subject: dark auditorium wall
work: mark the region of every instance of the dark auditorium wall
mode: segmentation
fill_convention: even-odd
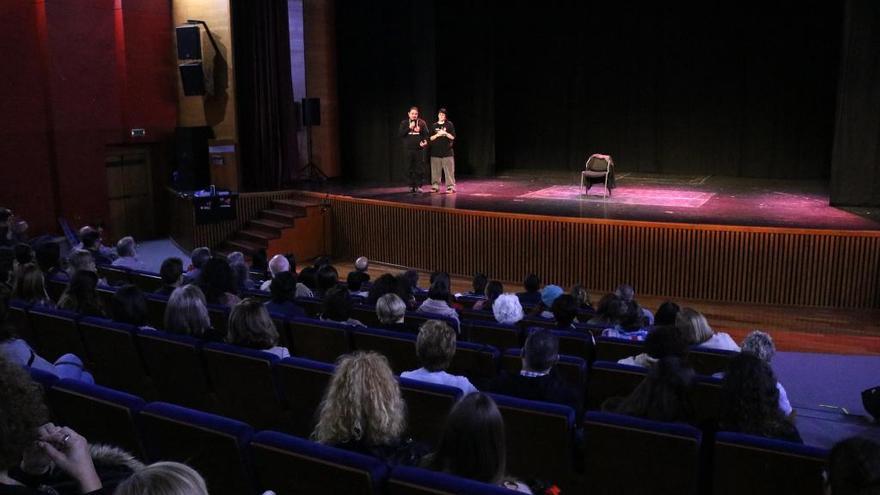
[[[399,144],[391,134],[411,101],[431,107],[446,105],[459,131],[457,166],[462,172],[483,175],[512,170],[580,170],[589,152],[611,153],[621,171],[703,174],[775,178],[829,178],[843,9],[841,1],[771,2],[745,1],[628,3],[600,1],[452,0],[425,2],[396,0],[392,2],[338,2],[339,77],[343,162],[348,177],[385,180],[402,177]]]
[[[0,204],[11,206],[30,221],[32,232],[58,231],[57,216],[64,216],[75,225],[108,219],[108,206],[104,159],[107,144],[131,144],[130,129],[138,126],[147,130],[146,142],[160,142],[173,132],[177,113],[172,52],[170,0],[81,0],[75,1],[7,0],[0,3],[0,157],[3,173],[0,183]]]

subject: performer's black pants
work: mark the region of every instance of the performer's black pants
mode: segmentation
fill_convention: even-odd
[[[408,170],[409,181],[410,187],[420,188],[424,182],[424,175],[426,167],[425,151],[421,149],[415,150],[405,149],[405,165]]]

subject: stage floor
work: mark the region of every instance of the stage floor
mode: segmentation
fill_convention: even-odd
[[[501,175],[493,178],[459,178],[456,194],[436,193],[409,194],[408,187],[367,184],[328,184],[328,192],[355,197],[459,209],[618,220],[841,230],[880,230],[880,209],[854,208],[830,207],[826,183],[818,181],[768,180],[707,176],[690,176],[622,173],[617,175],[617,186],[608,198],[602,198],[603,186],[594,185],[587,197],[579,186],[579,175],[542,172]]]

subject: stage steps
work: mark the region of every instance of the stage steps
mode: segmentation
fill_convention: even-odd
[[[274,199],[268,207],[260,211],[255,219],[251,220],[243,227],[214,249],[215,253],[225,256],[234,251],[240,251],[250,258],[261,249],[265,249],[269,257],[281,253],[293,253],[298,260],[307,260],[329,252],[329,242],[324,238],[329,235],[329,214],[320,199],[305,196],[286,199]]]

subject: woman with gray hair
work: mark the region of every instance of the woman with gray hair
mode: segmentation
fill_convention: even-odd
[[[498,297],[493,304],[492,308],[495,318],[498,323],[509,325],[514,325],[524,318],[523,308],[517,295],[511,293],[507,293]]]
[[[769,365],[776,352],[775,344],[772,338],[769,334],[759,330],[754,330],[746,336],[742,344],[742,352],[751,354],[759,358]],[[787,397],[786,389],[777,381],[776,386],[779,393],[779,407],[785,416],[790,416],[793,411],[792,407]]]
[[[177,288],[173,291],[166,307],[164,322],[164,330],[171,333],[188,335],[198,338],[211,341],[222,341],[223,337],[214,331],[209,317],[204,294],[198,286],[191,284]]]
[[[411,331],[405,326],[404,321],[407,308],[406,303],[397,294],[389,293],[380,297],[376,303],[376,309],[377,317],[380,323],[379,327],[386,330],[406,332]]]

